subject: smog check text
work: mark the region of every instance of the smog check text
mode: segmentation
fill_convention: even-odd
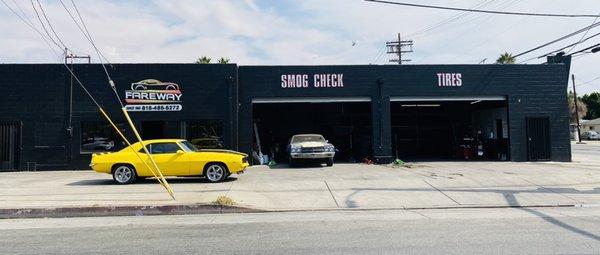
[[[310,86],[309,80],[313,82],[312,83],[312,87],[319,88],[339,88],[344,87],[343,80],[343,74],[314,74],[311,80],[309,79],[309,75],[305,74],[282,74],[281,77],[281,88],[306,88]]]

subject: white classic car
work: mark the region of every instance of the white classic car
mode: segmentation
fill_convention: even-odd
[[[288,144],[289,160],[290,166],[294,167],[299,161],[303,160],[318,161],[326,163],[328,166],[332,166],[335,153],[335,147],[326,140],[322,135],[316,134],[300,134],[292,136]]]

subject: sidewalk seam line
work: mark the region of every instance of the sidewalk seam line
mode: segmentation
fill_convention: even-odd
[[[573,201],[577,203],[581,204],[582,202],[568,196],[564,194],[556,192],[550,189],[545,187],[545,186],[535,183],[523,177],[519,176],[520,179],[524,180],[524,181],[539,187],[554,194],[556,194],[563,197]]]
[[[448,195],[442,191],[425,180],[423,178],[422,182],[423,181],[433,188],[437,190],[437,191],[441,193],[449,199],[456,203],[457,205],[461,205],[461,204]]]
[[[337,201],[330,188],[327,182],[327,181],[324,180],[324,182],[331,196],[335,203],[337,208],[341,208],[340,207]]]

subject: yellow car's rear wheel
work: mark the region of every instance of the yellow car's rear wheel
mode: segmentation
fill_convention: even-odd
[[[215,162],[206,164],[204,171],[204,177],[210,182],[221,182],[225,180],[229,174],[229,172],[227,168],[224,164],[220,163],[213,163]]]
[[[128,184],[133,183],[136,179],[137,175],[135,170],[133,166],[124,164],[114,165],[112,172],[113,177],[114,181],[118,183],[119,184]]]

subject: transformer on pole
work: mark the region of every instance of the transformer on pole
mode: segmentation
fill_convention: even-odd
[[[402,40],[401,35],[399,32],[398,35],[397,41],[386,42],[387,52],[387,54],[393,54],[397,55],[397,58],[390,59],[389,62],[398,62],[396,63],[401,64],[404,62],[408,62],[412,60],[408,59],[403,59],[402,56],[405,53],[409,53],[413,52],[413,41],[411,40]]]

